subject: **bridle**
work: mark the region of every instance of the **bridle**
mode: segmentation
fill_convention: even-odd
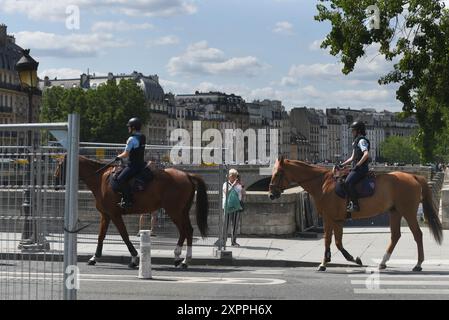
[[[282,190],[281,185],[284,178],[285,178],[289,186],[290,184],[291,186],[291,182],[287,177],[283,177],[285,176],[285,173],[283,169],[277,171],[278,175],[277,174],[278,179],[277,184],[275,183],[270,183],[269,187],[270,187],[271,190],[273,188],[277,189]],[[313,181],[319,178],[325,174],[326,173],[320,173],[320,174],[314,177],[300,181],[301,182],[295,182],[295,183],[300,185],[307,182]]]

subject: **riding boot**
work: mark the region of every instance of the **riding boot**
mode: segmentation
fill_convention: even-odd
[[[349,187],[349,196],[351,201],[350,202],[347,208],[347,212],[351,213],[360,211],[360,208],[356,191]]]
[[[122,193],[122,197],[121,201],[118,205],[123,209],[128,209],[132,207],[133,206],[132,199],[132,195],[129,186],[127,186],[123,188]]]

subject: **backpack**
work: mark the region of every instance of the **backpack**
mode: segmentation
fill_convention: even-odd
[[[243,209],[241,205],[237,191],[232,187],[229,191],[229,192],[225,205],[225,212],[226,214],[233,213],[239,211],[241,211]]]

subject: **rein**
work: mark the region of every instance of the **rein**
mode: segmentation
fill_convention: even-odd
[[[272,187],[276,187],[280,189],[280,186],[279,186],[284,178],[286,179],[287,183],[289,183],[289,185],[291,185],[291,181],[285,177],[284,176],[284,170],[280,170],[279,173],[278,185],[274,184],[270,184],[269,186]],[[300,185],[307,182],[313,181],[319,178],[320,178],[326,174],[327,173],[323,172],[318,175],[308,179],[303,180],[299,182],[294,182],[296,183],[299,185]]]

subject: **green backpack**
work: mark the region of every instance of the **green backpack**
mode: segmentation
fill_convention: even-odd
[[[226,214],[227,214],[239,211],[243,209],[241,206],[241,205],[237,191],[233,188],[231,188],[228,196],[227,202],[225,205],[225,209]]]

